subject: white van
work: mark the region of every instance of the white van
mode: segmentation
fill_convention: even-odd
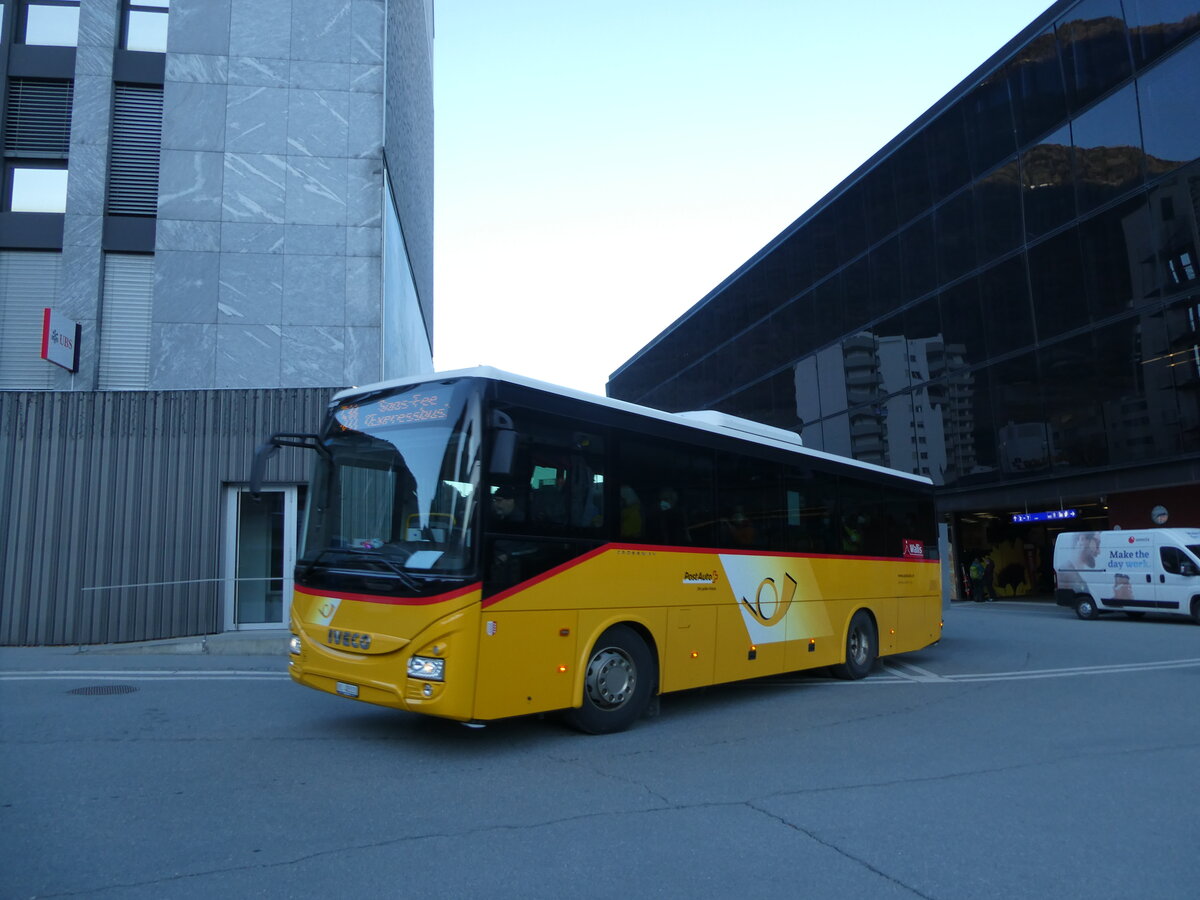
[[[1092,619],[1102,612],[1120,611],[1137,618],[1147,612],[1186,615],[1200,623],[1200,530],[1176,528],[1063,533],[1057,536],[1054,552],[1057,604],[1072,607],[1081,619]]]

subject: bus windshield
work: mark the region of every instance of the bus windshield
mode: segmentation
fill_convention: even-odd
[[[314,475],[297,577],[301,582],[332,589],[409,594],[448,576],[472,576],[475,566],[473,536],[480,447],[478,404],[470,381],[429,384],[354,398],[332,409],[321,443],[322,448]]]

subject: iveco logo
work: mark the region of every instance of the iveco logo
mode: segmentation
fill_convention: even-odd
[[[365,650],[371,646],[371,634],[330,629],[327,636],[327,645],[342,646]]]

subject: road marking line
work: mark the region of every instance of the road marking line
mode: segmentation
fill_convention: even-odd
[[[942,676],[908,662],[893,659],[889,659],[881,665],[884,670],[905,680],[916,682],[940,682],[949,680],[946,676]]]

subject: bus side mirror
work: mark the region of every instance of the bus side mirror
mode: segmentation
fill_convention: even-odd
[[[252,461],[249,485],[250,494],[256,500],[260,499],[262,484],[266,466],[271,457],[277,452],[279,445],[275,443],[270,439],[258,447]]]
[[[492,451],[489,463],[489,475],[510,476],[513,472],[517,447],[517,434],[511,416],[498,408],[491,411],[491,423],[493,435]]]
[[[499,430],[494,433],[492,453],[489,469],[491,475],[507,476],[512,474],[516,452],[517,442],[516,432],[511,430]]]
[[[327,453],[319,442],[319,436],[315,434],[301,433],[275,433],[257,449],[252,461],[249,484],[249,492],[256,501],[260,498],[266,467],[270,459],[280,447],[293,447]]]

